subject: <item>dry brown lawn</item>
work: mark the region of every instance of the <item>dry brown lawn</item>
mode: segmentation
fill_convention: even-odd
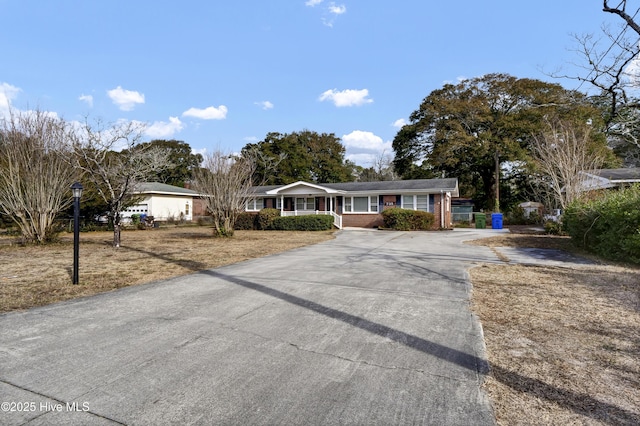
[[[498,425],[532,424],[559,425],[640,425],[640,268],[602,263],[568,268],[513,265],[483,265],[470,271],[473,288],[473,308],[482,323],[491,371],[485,386],[493,405]],[[573,250],[567,238],[538,235],[505,234],[497,237],[472,242],[493,247],[510,246]]]
[[[73,258],[73,234],[63,234],[59,243],[42,246],[22,246],[16,243],[16,237],[0,235],[0,312],[25,309],[133,285],[141,284],[276,253],[334,238],[332,231],[308,232],[282,231],[237,231],[232,239],[214,238],[211,227],[167,227],[141,231],[137,230],[123,231],[121,248],[113,249],[112,244],[113,232],[90,232],[80,234],[79,285],[71,285]]]

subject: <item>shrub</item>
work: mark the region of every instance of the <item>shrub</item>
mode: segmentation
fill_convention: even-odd
[[[456,222],[454,225],[455,228],[469,228],[471,227],[471,223],[468,221],[459,221],[461,222]]]
[[[390,229],[407,231],[412,230],[431,230],[435,220],[434,214],[426,212],[410,210],[399,208],[390,208],[382,212],[385,227]]]
[[[563,216],[563,221],[566,231],[576,244],[605,258],[628,261],[640,264],[640,186],[637,185],[629,188],[605,193],[603,197],[593,200],[573,202],[566,210]]]
[[[280,210],[272,208],[264,208],[258,212],[256,219],[256,228],[259,230],[264,230],[271,229],[272,224],[276,217],[280,217]]]
[[[238,216],[234,225],[234,230],[256,230],[256,215],[252,213],[246,212],[241,212]]]
[[[211,216],[198,216],[196,221],[198,226],[206,226],[211,225],[213,224],[213,220]]]
[[[566,235],[565,231],[564,231],[562,222],[550,221],[545,221],[544,226],[545,231],[547,234],[556,235]]]
[[[505,224],[514,225],[522,225],[526,224],[525,210],[522,207],[516,206],[509,211],[505,214],[504,219]]]
[[[531,211],[527,216],[525,209],[519,206],[515,206],[508,212],[504,216],[504,220],[506,224],[513,225],[538,225],[543,223],[542,217],[540,215],[538,211]]]
[[[333,217],[328,215],[304,215],[302,216],[292,216],[276,217],[273,221],[270,229],[277,230],[288,230],[307,231],[328,230],[333,228]]]
[[[132,214],[131,216],[131,220],[133,224],[133,225],[137,226],[141,221],[141,215],[139,214]]]

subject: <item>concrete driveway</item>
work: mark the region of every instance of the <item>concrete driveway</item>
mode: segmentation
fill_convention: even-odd
[[[155,425],[166,424],[265,425],[382,425],[405,424],[472,425],[494,424],[493,414],[481,386],[487,367],[479,321],[470,313],[467,269],[475,263],[499,261],[489,248],[461,244],[461,240],[490,235],[491,231],[471,230],[460,232],[390,232],[366,230],[344,230],[333,241],[170,280],[35,309],[0,316],[0,424],[59,425]]]

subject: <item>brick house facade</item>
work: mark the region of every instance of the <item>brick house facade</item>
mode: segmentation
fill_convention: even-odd
[[[339,228],[350,227],[375,228],[383,225],[382,210],[395,207],[431,212],[435,215],[434,229],[447,228],[452,227],[451,199],[459,196],[457,178],[446,178],[444,179],[431,179],[375,182],[357,182],[322,184],[315,184],[301,181],[287,185],[253,187],[252,192],[254,197],[247,201],[246,210],[256,212],[264,208],[275,208],[280,210],[282,215],[329,214],[333,216],[335,226]]]

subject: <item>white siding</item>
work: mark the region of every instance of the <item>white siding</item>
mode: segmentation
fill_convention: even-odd
[[[193,200],[191,196],[179,196],[152,194],[145,197],[145,199],[135,206],[133,206],[125,212],[123,212],[123,217],[130,217],[134,212],[130,210],[135,210],[139,207],[148,209],[146,215],[153,216],[155,220],[164,221],[168,219],[173,218],[177,220],[181,219],[181,213],[184,220],[191,221],[193,217]]]

